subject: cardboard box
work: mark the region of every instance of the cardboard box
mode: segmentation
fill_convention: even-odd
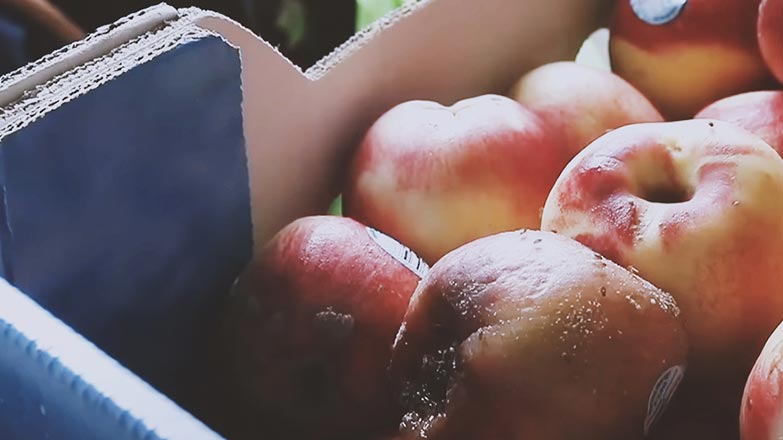
[[[341,167],[354,145],[373,120],[392,105],[410,99],[433,99],[444,103],[489,92],[503,93],[518,75],[548,61],[572,59],[585,37],[606,19],[609,0],[432,0],[414,2],[371,25],[305,72],[293,65],[269,45],[230,19],[207,11],[156,6],[104,27],[84,40],[0,79],[0,190],[0,260],[4,282],[0,283],[0,439],[209,439],[221,436],[188,412],[200,412],[209,372],[204,348],[219,319],[216,313],[235,279],[261,244],[286,223],[300,216],[324,211],[337,191]]]

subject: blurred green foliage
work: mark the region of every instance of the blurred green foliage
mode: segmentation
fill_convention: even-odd
[[[357,0],[356,26],[356,30],[362,29],[384,15],[388,12],[401,6],[405,3],[405,0]]]
[[[331,215],[342,216],[342,196],[338,195],[331,204],[328,210],[328,214]]]
[[[297,47],[303,40],[306,34],[307,23],[306,16],[306,9],[300,0],[282,0],[276,22],[276,26],[286,35],[287,41],[287,47]]]

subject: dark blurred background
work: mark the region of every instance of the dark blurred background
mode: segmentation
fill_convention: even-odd
[[[305,69],[350,37],[354,32],[356,25],[356,0],[169,0],[165,2],[177,8],[192,6],[217,11],[238,21],[275,46],[296,64]],[[138,10],[162,2],[142,0],[0,0],[0,74],[11,71],[93,31],[97,27],[107,24]]]

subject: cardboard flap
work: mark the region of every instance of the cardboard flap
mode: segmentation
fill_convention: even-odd
[[[574,58],[583,40],[606,19],[611,2],[607,0],[551,0],[544,2],[529,0],[431,0],[414,2],[384,18],[350,40],[304,74],[250,32],[226,17],[206,13],[195,21],[202,27],[216,31],[241,49],[243,64],[245,132],[249,152],[256,243],[263,243],[285,224],[300,216],[323,212],[339,190],[345,162],[367,128],[381,113],[395,104],[412,99],[430,99],[449,104],[459,99],[490,92],[504,93],[514,80],[530,69],[547,62]]]

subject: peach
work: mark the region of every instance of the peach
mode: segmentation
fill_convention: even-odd
[[[772,80],[758,48],[756,33],[759,0],[681,0],[665,1],[643,0],[618,0],[616,6],[615,15],[610,27],[610,57],[613,71],[636,87],[669,119],[688,119],[709,103],[728,96],[765,87]]]
[[[740,427],[742,440],[775,440],[783,438],[783,373],[783,323],[774,332],[766,343],[749,376],[744,391],[740,415]]]
[[[652,430],[656,420],[664,411],[684,372],[688,344],[672,296],[568,237],[541,231],[524,230],[501,233],[475,240],[452,251],[437,262],[416,289],[394,344],[390,372],[406,411],[400,426],[403,439],[459,440],[570,439],[640,439]]]
[[[749,131],[761,137],[781,155],[783,151],[783,91],[755,91],[741,94],[722,99],[704,108],[695,116],[696,118],[717,119],[732,123]]]
[[[300,218],[281,230],[263,249],[260,256],[244,273],[237,284],[229,318],[238,383],[257,419],[271,421],[268,425],[258,427],[263,436],[284,434],[291,438],[341,439],[356,436],[366,437],[378,431],[394,427],[399,411],[388,384],[387,369],[393,341],[412,294],[427,266],[406,248],[390,238],[349,218],[326,216]]]
[[[681,309],[692,352],[689,363],[690,377],[735,400],[737,409],[743,383],[766,339],[783,317],[783,159],[761,139],[729,123],[713,120],[689,120],[677,122],[637,124],[620,128],[600,137],[581,152],[564,170],[550,194],[543,213],[542,228],[574,238],[623,266],[632,267],[646,279],[673,295]]]
[[[510,92],[510,96],[540,116],[552,127],[563,135],[569,160],[583,148],[606,131],[628,124],[643,122],[663,122],[662,116],[640,92],[620,77],[608,71],[571,62],[555,62],[536,68],[519,79]]]
[[[783,0],[763,0],[759,7],[759,15],[757,25],[757,33],[758,43],[763,57],[767,65],[779,82],[783,83]]]
[[[410,101],[392,108],[372,125],[354,156],[343,197],[345,215],[383,231],[408,245],[428,262],[433,262],[449,251],[471,240],[498,232],[526,227],[539,229],[541,210],[551,187],[567,161],[559,136],[539,117],[511,99],[493,94],[459,101],[450,107],[427,101]]]

